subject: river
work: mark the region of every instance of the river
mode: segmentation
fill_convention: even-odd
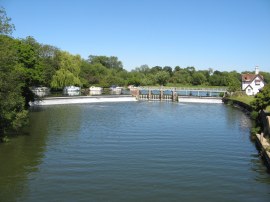
[[[191,202],[195,201],[244,202],[254,201],[270,202],[270,176],[261,160],[254,144],[250,139],[250,134],[251,123],[248,117],[240,110],[221,104],[185,104],[166,102],[127,102],[125,103],[105,103],[51,106],[36,108],[32,108],[30,115],[30,124],[23,134],[14,138],[8,143],[0,145],[0,201],[28,201],[32,202],[41,201],[184,201]]]

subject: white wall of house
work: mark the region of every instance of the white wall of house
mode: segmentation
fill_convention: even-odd
[[[246,94],[249,95],[255,95],[260,91],[258,90],[264,87],[264,83],[259,75],[257,75],[252,81],[252,82],[243,81],[242,84],[242,89],[245,90]]]

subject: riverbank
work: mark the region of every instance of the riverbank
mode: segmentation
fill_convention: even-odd
[[[262,111],[258,117],[263,124],[263,132],[260,134],[255,134],[256,145],[257,145],[259,150],[260,150],[262,156],[266,163],[266,165],[270,170],[270,146],[269,141],[266,137],[270,138],[269,137],[270,125],[270,117],[268,112]],[[223,98],[223,102],[226,104],[232,105],[236,107],[240,108],[244,111],[249,113],[250,115],[253,110],[251,106],[251,105],[242,101],[228,98]]]
[[[269,170],[270,168],[270,145],[268,141],[264,136],[262,132],[262,134],[256,134],[256,142],[260,149],[262,157],[263,157],[266,162],[266,166],[267,166]]]
[[[29,102],[30,106],[39,106],[54,105],[73,104],[93,103],[106,102],[133,102],[138,100],[135,97],[127,95],[109,95],[107,96],[88,96],[60,97],[49,97],[34,101],[35,102]]]

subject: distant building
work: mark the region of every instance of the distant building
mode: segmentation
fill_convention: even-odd
[[[256,65],[255,70],[255,74],[242,74],[242,90],[248,95],[256,95],[259,91],[260,89],[264,87],[265,83],[262,75],[259,74],[259,69]]]

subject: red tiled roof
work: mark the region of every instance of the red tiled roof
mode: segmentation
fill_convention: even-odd
[[[246,82],[250,81],[250,82],[254,80],[257,76],[260,78],[262,79],[260,80],[263,80],[263,76],[262,75],[250,74],[242,74],[242,81],[248,81]]]

